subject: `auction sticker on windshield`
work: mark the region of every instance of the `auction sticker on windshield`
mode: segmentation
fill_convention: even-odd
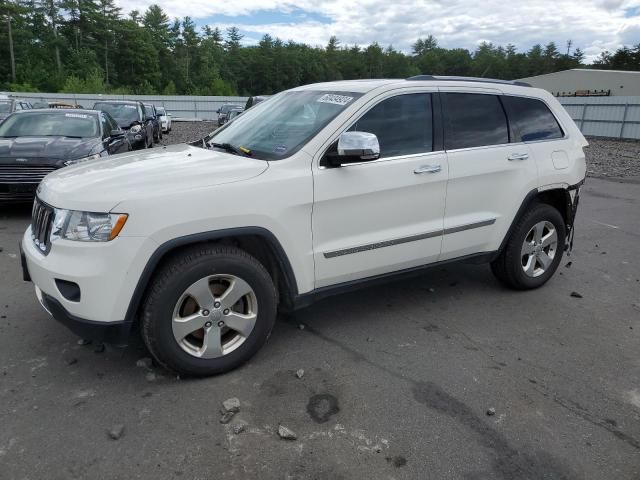
[[[66,116],[64,117],[71,118],[76,118],[87,119],[89,115],[83,114],[68,113],[64,115]]]
[[[353,100],[354,97],[334,94],[325,94],[317,100],[317,102],[324,103],[329,103],[343,106],[346,105]]]

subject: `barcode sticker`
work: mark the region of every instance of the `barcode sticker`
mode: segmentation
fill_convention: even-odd
[[[354,97],[347,96],[334,94],[325,94],[317,100],[317,102],[334,104],[343,106],[346,105],[352,101]]]

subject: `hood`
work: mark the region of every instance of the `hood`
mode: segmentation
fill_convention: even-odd
[[[66,167],[47,176],[38,188],[38,195],[44,201],[55,207],[70,209],[103,212],[111,211],[118,203],[129,200],[147,200],[153,202],[154,198],[166,196],[227,183],[242,181],[260,175],[268,168],[268,162],[218,151],[205,149],[184,144],[180,144],[157,149],[128,153]]]
[[[0,138],[0,159],[28,158],[39,158],[46,162],[54,163],[59,160],[69,160],[76,159],[88,156],[94,153],[99,153],[100,140],[96,138],[41,137],[19,137],[15,138]]]

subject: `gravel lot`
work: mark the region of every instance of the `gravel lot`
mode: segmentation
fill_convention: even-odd
[[[595,177],[622,178],[634,177],[640,181],[640,141],[624,141],[591,137],[587,139],[590,144],[586,151],[588,167],[588,176]],[[217,128],[217,122],[174,122],[172,131],[169,135],[165,135],[161,143],[165,145],[194,141],[204,136]]]
[[[41,310],[31,284],[21,281],[17,242],[29,222],[29,206],[0,210],[0,480],[144,479],[333,480],[343,479],[500,480],[637,480],[640,476],[640,228],[640,185],[593,178],[585,185],[577,218],[575,250],[547,285],[535,291],[513,292],[500,286],[485,265],[448,265],[414,278],[329,298],[278,322],[268,343],[249,364],[226,375],[202,380],[179,379],[152,365],[139,340],[125,348],[79,345],[76,337]],[[227,424],[221,423],[223,401],[239,398],[239,411]],[[291,436],[282,426],[296,434],[296,440],[284,440],[278,433]]]
[[[180,143],[188,143],[202,138],[213,131],[218,127],[217,122],[176,122],[174,121],[172,125],[172,131],[168,134],[164,134],[160,145],[168,145]]]
[[[588,165],[588,175],[595,177],[611,177],[616,178],[635,177],[640,181],[640,141],[626,140],[601,139],[590,137],[588,140],[590,144],[586,152],[586,156]]]

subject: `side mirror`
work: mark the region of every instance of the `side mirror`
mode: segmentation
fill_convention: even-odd
[[[375,134],[367,132],[349,131],[341,134],[338,141],[337,150],[337,155],[334,153],[326,156],[327,166],[334,167],[339,167],[346,164],[365,162],[375,160],[380,157],[380,148],[378,139]]]

